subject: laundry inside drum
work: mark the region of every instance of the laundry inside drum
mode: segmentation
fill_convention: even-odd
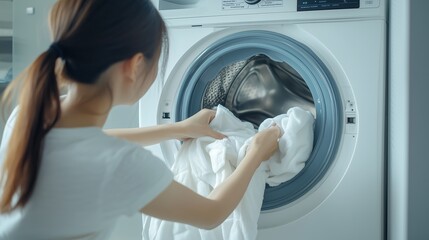
[[[203,95],[202,104],[203,108],[212,108],[220,104],[225,106],[236,116],[242,120],[250,122],[257,128],[266,118],[272,118],[278,115],[286,113],[291,107],[300,107],[311,112],[316,118],[316,112],[312,95],[305,81],[298,72],[285,62],[278,62],[271,59],[265,55],[257,55],[248,59],[236,62],[224,67],[213,80],[208,83]]]

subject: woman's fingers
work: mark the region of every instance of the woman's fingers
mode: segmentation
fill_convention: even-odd
[[[221,133],[218,132],[214,130],[209,127],[209,129],[207,135],[216,139],[220,139],[218,140],[225,138],[226,136]]]
[[[281,132],[279,127],[275,125],[274,125],[270,127],[257,133],[253,139],[252,142],[249,147],[251,152],[252,151],[259,156],[259,157],[262,161],[267,160],[277,151],[278,147],[278,141]]]
[[[277,139],[281,137],[281,131],[280,127],[276,124],[275,123],[270,127],[274,130],[276,137],[277,135]]]
[[[214,130],[209,126],[208,125],[208,129],[207,136],[208,136],[212,137],[216,139],[222,139],[226,137],[226,136],[221,133],[218,132]],[[209,118],[209,120],[208,124],[210,124],[215,117],[216,115],[216,111],[207,109],[204,109],[205,113],[208,114]]]
[[[209,123],[214,119],[216,115],[216,111],[212,110],[208,110],[209,112]]]

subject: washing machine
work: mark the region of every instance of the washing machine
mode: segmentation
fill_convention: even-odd
[[[300,106],[312,112],[315,118],[313,150],[303,170],[292,179],[275,187],[266,186],[258,227],[258,239],[269,239],[376,240],[385,238],[385,153],[386,25],[386,0],[380,0],[154,0],[168,26],[170,46],[164,80],[160,78],[140,101],[140,125],[169,124],[185,119],[203,108],[210,108],[219,104],[226,106],[239,118],[257,125],[265,119],[285,112],[293,106]],[[149,148],[167,163],[171,164],[180,146],[180,141],[171,140]]]

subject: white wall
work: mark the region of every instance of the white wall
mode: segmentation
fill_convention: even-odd
[[[9,28],[11,27],[12,17],[12,1],[0,1],[0,28]]]
[[[429,127],[428,123],[429,117],[429,108],[428,104],[429,88],[429,25],[429,17],[428,13],[429,5],[429,1],[425,0],[412,0],[410,3],[410,71],[410,84],[409,105],[410,109],[409,130],[409,172],[408,179],[409,183],[408,194],[408,240],[429,239],[429,190],[427,186],[429,179]]]
[[[429,117],[427,99],[429,87],[429,67],[427,59],[429,55],[429,30],[428,26],[429,18],[426,12],[429,7],[429,1],[419,0],[411,1],[390,1],[390,41],[389,74],[389,153],[388,176],[389,182],[388,193],[389,201],[388,240],[418,240],[429,239],[429,230],[428,226],[429,218],[429,192],[427,188],[429,164],[428,145],[429,128],[426,122]]]

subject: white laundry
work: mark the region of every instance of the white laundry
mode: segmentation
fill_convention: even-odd
[[[293,108],[286,114],[264,121],[258,129],[262,130],[270,126],[273,120],[285,132],[279,141],[279,152],[268,161],[263,163],[255,173],[241,202],[229,217],[219,226],[212,230],[202,230],[189,225],[160,220],[147,216],[143,216],[143,239],[160,240],[168,239],[187,240],[218,240],[223,239],[246,240],[255,239],[257,234],[257,224],[264,195],[265,183],[275,185],[292,178],[305,166],[305,156],[309,156],[312,148],[313,136],[313,118],[310,113],[298,108]],[[210,125],[214,129],[224,134],[227,138],[219,140],[209,137],[203,137],[185,142],[182,146],[171,168],[176,180],[202,195],[206,196],[229,176],[244,157],[248,144],[257,132],[249,122],[242,122],[227,109],[219,104],[215,117]],[[311,136],[306,135],[311,132]]]
[[[298,107],[295,107],[288,110],[287,114],[278,115],[274,118],[267,119],[260,124],[259,131],[261,131],[275,124],[281,128],[281,136],[279,140],[279,151],[274,154],[269,160],[263,163],[265,170],[268,175],[266,181],[269,186],[276,186],[293,178],[305,167],[305,163],[308,159],[312,151],[314,135],[314,118],[311,113]],[[252,139],[248,139],[240,152],[239,158],[244,157],[247,146]]]

